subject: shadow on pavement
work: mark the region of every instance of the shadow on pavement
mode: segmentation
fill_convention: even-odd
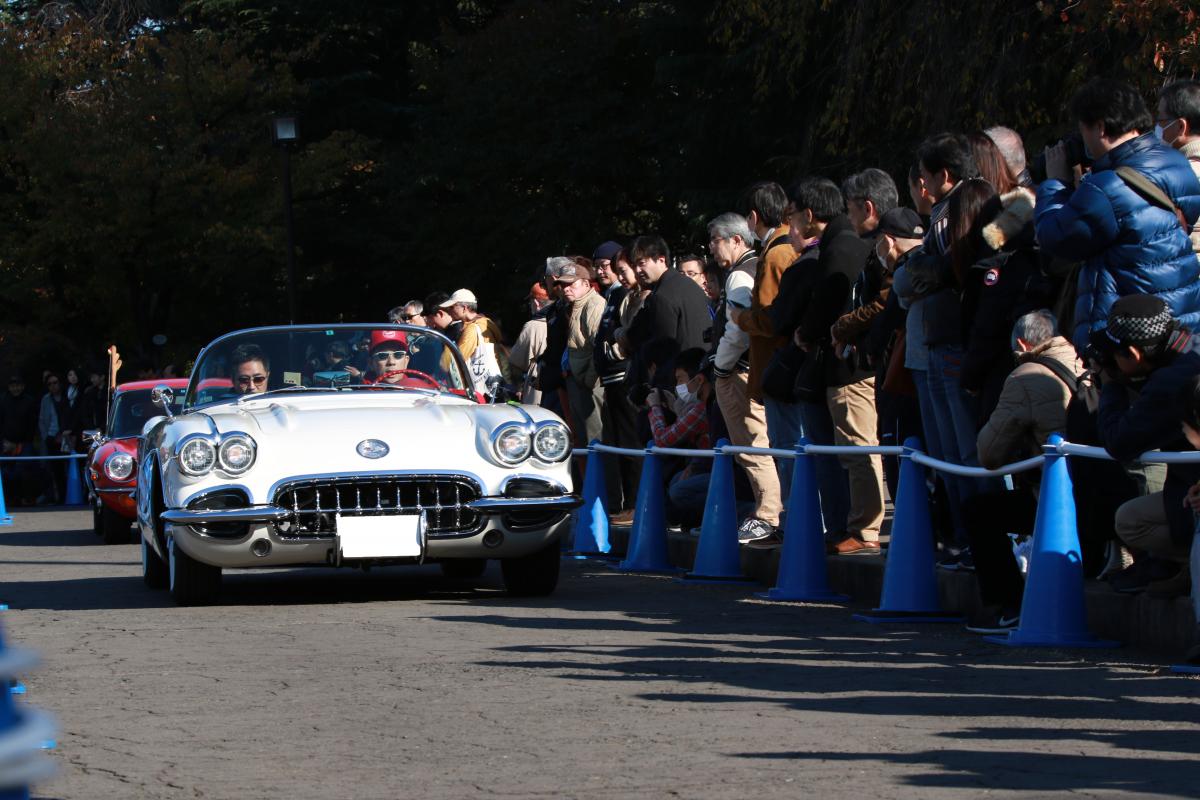
[[[310,570],[287,570],[246,573],[227,573],[223,578],[221,595],[214,607],[250,607],[425,600],[471,600],[501,594],[501,589],[478,586],[479,581],[463,581],[442,577],[435,568],[390,568],[374,570],[365,575],[358,571]],[[140,575],[140,562],[102,562],[107,564],[136,565],[138,570],[136,575],[75,578],[60,580],[6,581],[0,584],[0,600],[15,609],[36,609],[72,611],[174,607],[175,603],[166,590],[152,590],[145,586]],[[59,562],[73,565],[86,562]]]
[[[1200,776],[1199,682],[1168,676],[1130,653],[1001,648],[964,633],[956,626],[875,627],[849,620],[850,609],[738,601],[748,593],[726,589],[733,602],[689,601],[689,588],[642,580],[612,586],[594,567],[584,566],[571,591],[546,599],[552,608],[587,613],[573,618],[527,612],[547,604],[498,598],[487,602],[486,608],[509,607],[512,614],[465,614],[441,619],[543,632],[639,632],[658,636],[649,644],[611,643],[611,636],[588,637],[591,641],[505,646],[480,665],[542,671],[567,681],[644,683],[659,680],[666,686],[695,685],[696,691],[645,692],[636,697],[653,702],[700,704],[773,704],[801,714],[858,715],[892,721],[897,740],[873,749],[850,741],[843,750],[793,751],[765,741],[757,751],[728,753],[745,759],[845,762],[858,770],[885,763],[931,769],[899,779],[915,787],[975,789],[998,788],[1031,792],[1100,790],[1195,798]],[[913,750],[903,742],[905,728],[936,732],[941,719],[948,730],[974,721],[968,732],[952,730],[931,734],[953,740],[948,748]],[[1062,755],[1063,741],[1087,742],[1091,752]],[[1097,745],[1111,749],[1112,755],[1094,753]],[[795,636],[780,636],[780,630],[795,630]]]

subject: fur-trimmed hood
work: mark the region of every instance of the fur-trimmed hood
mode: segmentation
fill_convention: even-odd
[[[1036,196],[1030,189],[1019,187],[1001,196],[1003,210],[988,224],[982,229],[982,235],[985,242],[992,250],[999,251],[1013,246],[1019,239],[1024,238],[1023,234],[1031,234]]]

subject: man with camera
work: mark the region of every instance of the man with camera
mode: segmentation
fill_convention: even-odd
[[[1151,450],[1178,451],[1191,449],[1181,430],[1182,408],[1179,398],[1183,386],[1200,372],[1200,355],[1189,331],[1176,323],[1163,299],[1148,294],[1133,294],[1114,301],[1105,328],[1092,334],[1087,353],[1090,368],[1101,377],[1102,386],[1098,412],[1098,430],[1103,447],[1118,461],[1128,462]],[[1115,521],[1116,534],[1130,549],[1151,555],[1154,560],[1140,560],[1112,580],[1118,591],[1138,591],[1155,581],[1169,581],[1179,593],[1185,592],[1189,579],[1186,566],[1196,523],[1193,512],[1185,503],[1189,488],[1200,479],[1200,464],[1170,464],[1163,490],[1129,500],[1119,507]]]
[[[1087,155],[1095,159],[1091,171],[1072,192],[1076,167],[1064,142],[1046,151],[1047,180],[1039,186],[1035,214],[1037,239],[1045,255],[1083,263],[1078,276],[1072,339],[1078,349],[1085,349],[1090,332],[1103,328],[1110,309],[1117,298],[1143,291],[1162,298],[1180,324],[1195,327],[1200,321],[1200,271],[1187,234],[1200,216],[1200,184],[1185,158],[1153,133],[1153,119],[1139,93],[1129,84],[1095,78],[1076,92],[1069,104]]]

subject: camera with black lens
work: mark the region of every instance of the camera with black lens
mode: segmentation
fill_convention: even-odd
[[[646,406],[646,399],[651,392],[656,391],[655,387],[648,383],[642,383],[631,388],[628,395],[631,403],[636,407]]]
[[[1114,354],[1114,344],[1104,328],[1090,333],[1089,341],[1082,354],[1085,366],[1089,367],[1093,364],[1097,364],[1103,369],[1116,369]]]
[[[1094,160],[1087,154],[1081,134],[1076,130],[1064,136],[1052,146],[1066,145],[1067,164],[1071,167],[1078,166],[1085,170],[1090,169]],[[1041,183],[1047,180],[1046,167],[1046,155],[1044,151],[1035,156],[1029,166],[1030,175],[1035,183]]]

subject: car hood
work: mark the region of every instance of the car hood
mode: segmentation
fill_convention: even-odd
[[[491,433],[504,423],[535,423],[559,419],[550,412],[535,406],[484,405],[449,395],[434,396],[416,392],[354,393],[274,396],[206,408],[180,418],[195,417],[189,427],[208,420],[197,432],[215,429],[222,435],[237,431],[249,433],[258,445],[255,466],[238,478],[222,477],[216,472],[195,481],[187,481],[196,491],[234,482],[252,490],[256,502],[267,502],[274,486],[291,478],[366,473],[444,472],[472,475],[480,480],[486,493],[497,492],[504,478],[514,473],[531,474],[541,473],[564,486],[570,486],[567,464],[548,465],[531,459],[515,469],[496,463],[491,454]],[[385,442],[388,454],[371,460],[358,454],[357,445],[368,438]]]

